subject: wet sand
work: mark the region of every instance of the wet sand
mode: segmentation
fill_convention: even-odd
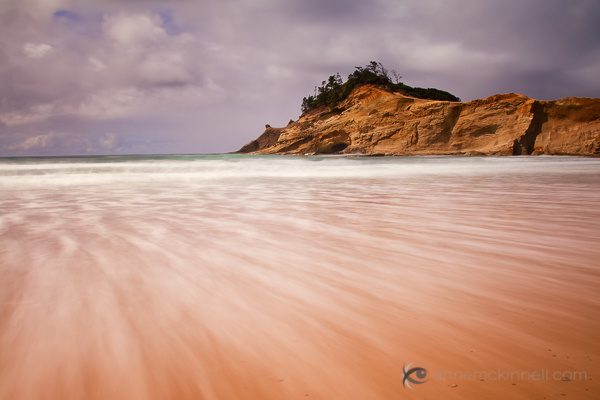
[[[435,172],[413,176],[319,176],[245,178],[199,184],[182,179],[168,182],[69,184],[6,189],[0,197],[3,212],[0,227],[0,399],[379,399],[490,399],[597,398],[600,394],[600,180],[594,166],[587,174],[567,166],[564,173],[490,171],[473,174]],[[426,383],[403,385],[403,365],[427,369]],[[514,372],[548,371],[550,380],[517,379]],[[585,372],[566,382],[560,379],[564,372]],[[466,378],[475,371],[487,373],[485,380]],[[458,379],[438,379],[449,371]]]

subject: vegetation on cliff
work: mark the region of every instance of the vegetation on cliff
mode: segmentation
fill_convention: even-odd
[[[448,92],[433,88],[428,88],[412,87],[400,82],[401,77],[394,70],[388,71],[380,62],[372,61],[365,67],[355,67],[355,71],[349,75],[345,84],[338,73],[329,77],[327,81],[323,81],[321,87],[315,87],[315,92],[314,96],[303,97],[302,108],[303,113],[325,106],[334,107],[347,98],[355,88],[364,85],[374,85],[382,88],[390,92],[398,92],[408,96],[424,99],[457,102],[461,100]]]

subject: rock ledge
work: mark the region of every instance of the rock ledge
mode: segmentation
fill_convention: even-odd
[[[240,149],[237,153],[264,154],[294,154],[299,155],[320,154],[403,155],[438,155],[451,154],[474,155],[530,155],[553,154],[572,155],[600,155],[600,99],[571,97],[553,101],[538,101],[519,94],[500,94],[484,99],[460,103],[417,99],[397,93],[390,93],[374,86],[360,86],[349,97],[335,108],[324,108],[305,113],[296,121],[291,121],[285,128],[273,128],[268,126],[262,135]]]

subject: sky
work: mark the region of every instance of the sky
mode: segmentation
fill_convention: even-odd
[[[338,71],[344,79],[357,67],[376,60],[403,76],[402,82],[412,86],[440,88],[468,101],[501,93],[515,92],[540,100],[553,100],[568,96],[600,97],[600,0],[145,0],[0,0],[0,156],[131,154],[197,154],[235,151],[264,132],[265,124],[280,127],[299,117],[302,98],[312,94],[316,85]]]

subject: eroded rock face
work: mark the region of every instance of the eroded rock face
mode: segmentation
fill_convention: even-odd
[[[589,155],[600,154],[600,99],[578,98],[567,98],[555,101],[539,101],[517,94],[503,94],[466,103],[456,103],[416,99],[396,93],[390,93],[373,86],[363,86],[356,89],[349,98],[334,109],[323,108],[303,114],[298,121],[292,121],[284,128],[267,128],[261,136],[243,147],[239,153],[274,154],[353,154],[376,155],[480,154],[499,155],[557,154],[570,154]]]

